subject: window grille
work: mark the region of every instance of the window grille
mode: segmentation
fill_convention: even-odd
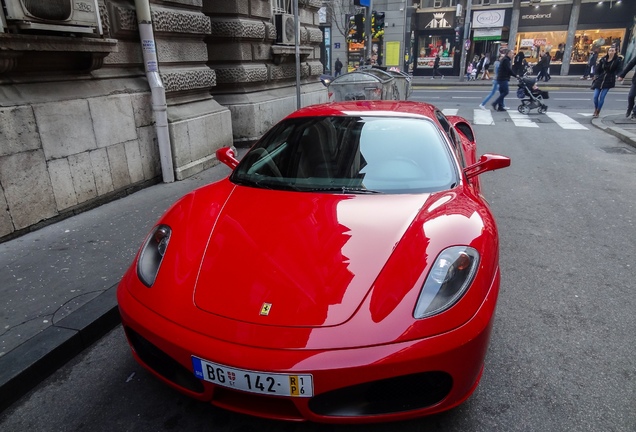
[[[272,14],[276,14],[291,13],[291,9],[290,4],[291,0],[273,0],[272,3]]]

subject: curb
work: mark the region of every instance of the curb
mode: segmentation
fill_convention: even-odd
[[[627,144],[635,148],[636,148],[636,134],[635,134],[624,129],[616,126],[609,126],[604,123],[603,118],[592,118],[592,124],[599,129],[603,130],[605,132],[618,138]]]
[[[0,358],[0,413],[19,399],[62,366],[102,337],[120,323],[116,297],[116,284],[56,323],[34,336]]]

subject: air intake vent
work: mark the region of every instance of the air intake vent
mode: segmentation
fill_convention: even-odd
[[[64,21],[70,19],[72,12],[72,0],[23,0],[24,6],[28,12],[35,17],[42,19],[49,20]]]

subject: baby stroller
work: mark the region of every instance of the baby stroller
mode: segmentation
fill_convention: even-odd
[[[540,114],[547,112],[548,106],[543,103],[543,99],[549,99],[549,95],[547,91],[543,91],[539,89],[536,83],[536,79],[528,77],[523,77],[519,79],[517,94],[517,98],[521,99],[521,103],[518,108],[518,111],[523,114],[529,114],[530,110],[536,108]]]

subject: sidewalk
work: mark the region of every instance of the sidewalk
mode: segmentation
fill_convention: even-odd
[[[4,410],[50,374],[100,338],[119,323],[115,292],[118,282],[129,265],[150,228],[162,213],[181,196],[198,187],[222,178],[231,172],[226,166],[220,164],[191,178],[180,182],[156,185],[15,239],[0,244],[0,372],[0,411]],[[625,118],[624,113],[615,111],[591,122],[597,127],[636,147],[636,122]],[[491,81],[459,82],[458,77],[432,80],[428,77],[415,77],[412,84],[416,87],[433,86],[491,86]],[[547,89],[554,87],[587,87],[590,81],[582,81],[575,77],[555,77],[541,87]]]

